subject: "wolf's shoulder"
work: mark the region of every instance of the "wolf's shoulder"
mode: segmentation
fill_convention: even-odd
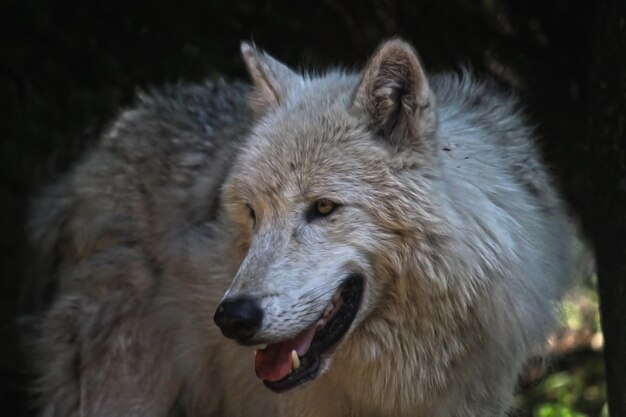
[[[164,215],[169,211],[174,212],[185,207],[191,210],[193,201],[211,199],[216,194],[233,157],[246,136],[252,122],[252,116],[247,101],[249,86],[243,83],[219,80],[193,84],[178,83],[138,92],[133,104],[119,114],[102,133],[92,152],[86,155],[72,175],[76,177],[75,194],[96,194],[99,199],[108,199],[122,202],[136,200],[140,198],[159,202],[156,213]],[[134,211],[142,210],[139,206],[128,208]]]
[[[250,122],[250,114],[246,99],[250,86],[240,82],[227,82],[222,79],[195,84],[185,83],[169,84],[161,87],[138,91],[132,105],[121,111],[104,132],[99,146],[121,148],[127,151],[142,153],[169,147],[176,144],[191,146],[205,144],[213,146],[230,143],[240,135],[241,131],[246,129]]]
[[[152,88],[146,91],[141,90],[136,93],[135,106],[163,116],[186,117],[204,125],[219,125],[238,120],[247,107],[245,101],[250,89],[248,84],[238,81],[227,81],[223,79],[207,80],[201,83],[185,83],[167,84],[157,88]]]
[[[245,137],[251,118],[246,99],[248,88],[245,84],[219,81],[197,84],[176,84],[137,93],[133,104],[122,110],[104,130],[88,152],[63,176],[41,190],[32,200],[30,212],[29,232],[34,249],[40,253],[51,270],[56,269],[59,262],[46,262],[57,253],[64,254],[63,264],[69,267],[84,259],[95,259],[104,252],[125,249],[130,241],[145,251],[152,239],[168,229],[182,228],[189,223],[205,224],[213,219],[219,189],[239,145]]]
[[[133,192],[147,194],[151,198],[170,203],[177,201],[184,206],[186,200],[194,200],[190,193],[199,189],[208,194],[216,193],[234,156],[245,138],[252,122],[252,115],[247,102],[249,86],[243,83],[218,80],[195,84],[173,84],[137,93],[133,104],[119,114],[103,132],[93,151],[87,155],[78,169],[87,188],[92,188],[107,177],[118,179],[117,184],[109,180],[109,188],[113,190],[111,198],[118,199],[120,195],[130,192],[128,184],[134,184]]]

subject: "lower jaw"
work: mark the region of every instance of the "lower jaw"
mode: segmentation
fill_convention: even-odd
[[[340,344],[343,343],[345,337],[352,325],[360,306],[361,300],[363,293],[363,277],[359,275],[355,274],[349,277],[343,285],[347,287],[351,286],[353,292],[348,296],[342,298],[344,305],[352,304],[352,308],[348,320],[348,327],[341,333],[333,335],[332,330],[330,334],[327,333],[326,344],[316,344],[316,340],[314,339],[309,352],[301,359],[302,363],[300,368],[296,369],[288,376],[280,380],[272,382],[264,380],[263,383],[269,389],[277,393],[281,393],[301,386],[317,378],[321,372],[323,365],[335,351]],[[321,331],[329,331],[333,326],[333,321],[330,321]]]
[[[308,360],[313,360],[313,363],[308,365],[305,369],[303,366],[300,376],[298,370],[296,370],[290,375],[278,381],[273,382],[267,381],[263,381],[263,383],[267,388],[276,393],[282,393],[302,386],[316,379],[319,374],[321,369],[322,359],[318,354]],[[292,379],[297,377],[297,380]]]

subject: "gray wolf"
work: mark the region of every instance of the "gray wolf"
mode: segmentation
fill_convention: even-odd
[[[504,416],[510,404],[518,375],[529,354],[542,345],[553,322],[554,308],[569,282],[574,230],[533,142],[535,134],[515,99],[466,74],[427,76],[412,46],[396,38],[382,44],[358,74],[334,69],[323,74],[300,74],[245,42],[241,51],[253,84],[220,81],[174,86],[139,95],[135,106],[120,113],[89,153],[60,181],[44,191],[34,206],[29,229],[50,273],[40,275],[41,285],[56,288],[50,306],[39,318],[33,352],[38,376],[36,387],[42,416],[324,416]]]

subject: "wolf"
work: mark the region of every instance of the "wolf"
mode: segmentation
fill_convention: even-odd
[[[570,282],[575,229],[534,143],[536,134],[515,96],[474,78],[471,73],[427,75],[413,47],[399,38],[383,42],[358,74],[335,69],[319,74],[296,72],[249,43],[240,48],[253,85],[219,80],[197,85],[176,85],[138,95],[136,104],[120,113],[84,158],[70,172],[36,198],[29,227],[42,266],[36,287],[52,289],[51,301],[38,316],[31,352],[38,379],[34,387],[41,416],[334,417],[346,416],[503,417],[510,406],[518,375],[530,354],[543,345],[554,322],[554,309]]]

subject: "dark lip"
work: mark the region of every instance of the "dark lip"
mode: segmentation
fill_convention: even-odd
[[[288,391],[314,379],[318,376],[320,369],[323,355],[331,352],[340,341],[350,328],[359,310],[364,288],[364,277],[360,274],[351,274],[341,285],[342,305],[338,313],[320,330],[316,334],[307,353],[301,359],[301,366],[283,379],[272,382],[263,380],[264,385],[269,389],[277,393]]]

